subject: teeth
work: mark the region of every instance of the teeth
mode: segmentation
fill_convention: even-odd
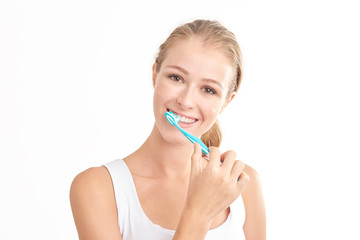
[[[180,122],[191,123],[195,122],[195,119],[185,118],[187,117],[181,117],[180,120]]]
[[[185,123],[191,123],[195,122],[195,119],[187,118],[183,116],[181,116],[177,114],[173,113],[181,120],[178,121]]]

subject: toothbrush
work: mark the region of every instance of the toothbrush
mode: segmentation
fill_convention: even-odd
[[[209,154],[209,150],[207,146],[198,138],[189,133],[184,130],[177,124],[180,120],[180,117],[176,115],[171,111],[170,112],[166,112],[165,115],[166,118],[171,125],[173,125],[179,129],[182,134],[186,137],[193,143],[197,142],[198,143],[200,144],[202,151],[205,155],[207,155]],[[219,161],[222,163],[223,163],[221,160]],[[239,181],[239,178],[236,180]]]
[[[173,125],[186,137],[193,143],[197,142],[198,143],[200,144],[202,151],[205,155],[207,155],[209,154],[209,150],[208,148],[198,137],[194,136],[191,134],[182,129],[178,124],[179,120],[180,122],[180,117],[176,115],[171,111],[165,113],[165,116],[169,123]]]

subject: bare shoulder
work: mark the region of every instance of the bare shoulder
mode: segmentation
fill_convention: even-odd
[[[244,191],[242,192],[242,196],[247,212],[250,211],[254,210],[260,207],[263,208],[264,204],[262,189],[260,178],[260,177],[257,171],[249,165],[245,164],[244,169],[243,171],[249,176],[250,180]]]
[[[243,171],[248,175],[250,179],[249,183],[243,192],[242,195],[245,205],[254,203],[254,200],[259,200],[257,201],[263,200],[262,189],[261,184],[260,177],[257,171],[249,165],[245,164],[244,169]]]
[[[70,201],[75,223],[77,228],[80,239],[119,239],[119,235],[120,235],[117,223],[117,211],[112,182],[110,175],[105,167],[93,167],[95,168],[90,168],[82,172],[75,177],[71,185],[70,192]]]
[[[112,183],[110,175],[105,167],[94,167],[86,170],[77,175],[74,179],[71,185],[70,192],[70,202],[75,204],[79,201],[83,201],[95,203],[99,201],[110,200],[114,194],[113,195]]]
[[[93,188],[100,187],[98,186],[104,184],[108,183],[111,183],[111,179],[109,174],[106,168],[104,167],[92,167],[78,174],[74,179],[71,186],[71,193],[73,192],[72,190],[96,190]]]
[[[244,171],[250,178],[250,183],[248,184],[255,185],[260,184],[260,177],[257,171],[252,167],[247,164],[244,164]]]
[[[245,164],[244,168],[244,172],[249,176],[250,180],[249,184],[243,192],[242,195],[246,213],[245,223],[243,227],[246,239],[253,240],[261,240],[266,239],[266,219],[265,206],[260,177],[257,171],[249,165]]]

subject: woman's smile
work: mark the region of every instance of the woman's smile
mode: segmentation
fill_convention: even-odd
[[[187,128],[192,127],[195,123],[199,121],[199,118],[191,117],[180,112],[172,110],[173,109],[167,109],[168,113],[170,111],[174,113],[175,115],[179,117],[179,120],[178,125],[183,128]]]

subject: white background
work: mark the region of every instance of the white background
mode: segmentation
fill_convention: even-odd
[[[267,210],[268,239],[360,239],[360,196],[359,189],[360,177],[358,163],[360,159],[360,82],[360,2],[355,0],[323,1],[256,1],[152,1],[76,0],[51,1],[47,0],[0,0],[0,239],[77,239],[77,234],[73,221],[68,197],[69,187],[75,175],[91,166],[98,166],[126,155],[137,149],[147,137],[153,127],[151,69],[158,47],[175,26],[196,18],[217,19],[237,35],[244,57],[244,78],[237,97],[220,118],[224,133],[222,150],[235,149],[240,159],[257,169],[262,179]]]

